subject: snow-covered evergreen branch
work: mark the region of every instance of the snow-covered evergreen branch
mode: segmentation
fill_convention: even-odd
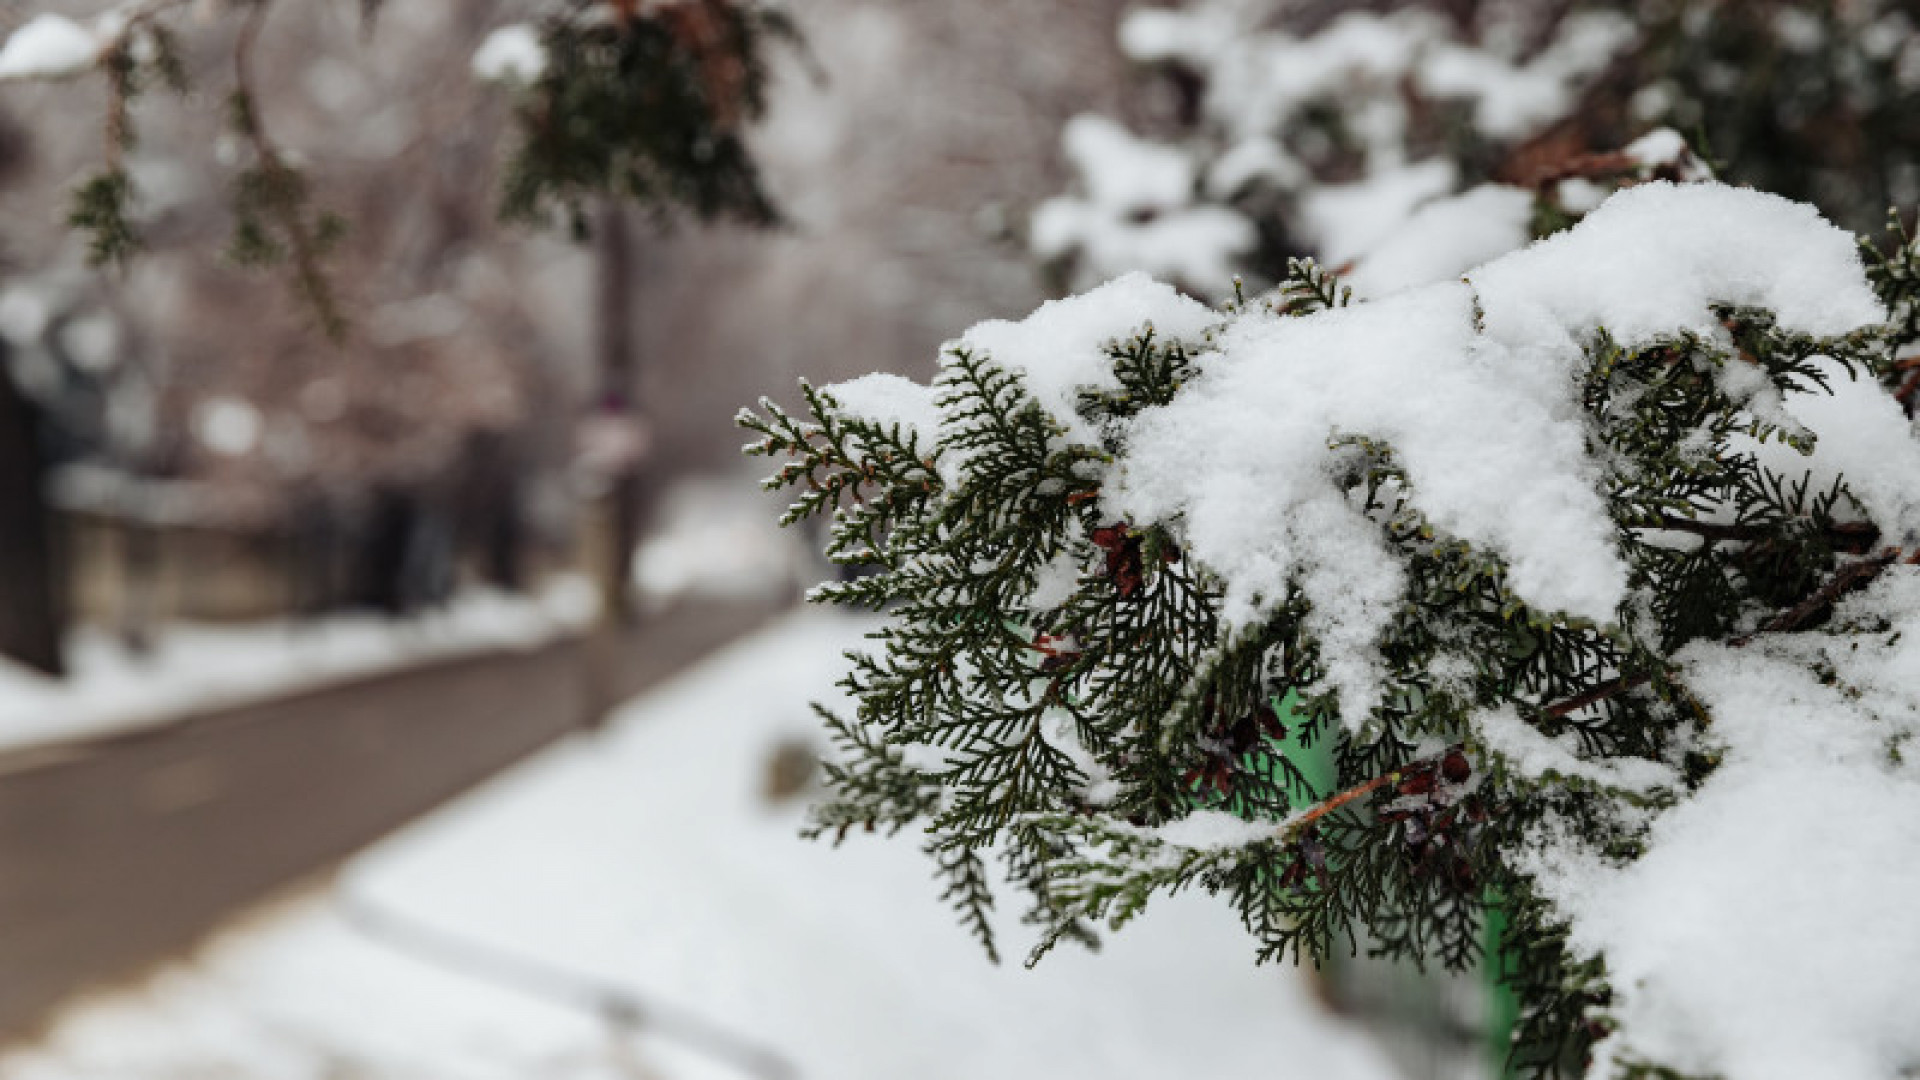
[[[1911,336],[1910,246],[1864,266],[1856,242],[1804,206],[1744,189],[1651,183],[1618,194],[1571,229],[1442,284],[1354,302],[1325,270],[1297,261],[1276,291],[1211,309],[1138,275],[1045,306],[1021,323],[983,323],[950,347],[933,387],[881,375],[808,392],[809,417],[745,414],[759,452],[792,459],[769,484],[799,489],[793,517],[838,513],[834,554],[869,573],[815,598],[883,608],[888,620],[847,681],[858,715],[835,723],[847,752],[819,826],[921,827],[966,925],[993,942],[985,859],[997,853],[1029,900],[1040,952],[1136,917],[1156,894],[1199,887],[1234,905],[1266,960],[1359,947],[1458,967],[1478,960],[1485,905],[1504,910],[1503,970],[1525,1003],[1514,1060],[1533,1074],[1585,1068],[1590,1076],[1889,1076],[1920,1061],[1901,1005],[1920,989],[1915,966],[1878,958],[1920,947],[1920,933],[1887,913],[1919,884],[1920,777],[1905,752],[1920,724],[1920,492],[1920,443],[1888,380]]]

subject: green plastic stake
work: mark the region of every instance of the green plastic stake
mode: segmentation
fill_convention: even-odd
[[[1511,1050],[1519,1019],[1519,999],[1506,980],[1507,975],[1512,974],[1510,961],[1502,945],[1507,922],[1504,907],[1504,897],[1494,887],[1487,887],[1484,898],[1483,935],[1483,967],[1486,977],[1488,1000],[1487,1047],[1492,1075],[1500,1080],[1513,1080],[1517,1075],[1511,1060]]]

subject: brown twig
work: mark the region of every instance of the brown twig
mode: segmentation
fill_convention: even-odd
[[[1700,521],[1671,514],[1662,514],[1655,528],[1688,533],[1709,539],[1736,542],[1744,542],[1766,534],[1767,527],[1755,525],[1735,525]],[[1830,525],[1826,531],[1829,537],[1851,545],[1869,541],[1878,535],[1878,529],[1867,522],[1841,522]]]
[[[1903,404],[1909,402],[1920,389],[1920,366],[1916,366],[1908,376],[1894,392],[1894,397]]]
[[[1734,647],[1745,646],[1763,633],[1783,632],[1797,629],[1828,608],[1842,595],[1869,583],[1889,566],[1902,559],[1905,554],[1901,548],[1887,548],[1878,553],[1843,566],[1822,587],[1795,606],[1775,616],[1755,631],[1732,639],[1729,644]]]
[[[129,142],[132,129],[129,98],[128,73],[124,67],[117,67],[109,70],[107,106],[103,128],[105,167],[109,172],[118,173],[124,169],[124,151]],[[101,45],[100,56],[117,58],[124,63],[132,34],[143,24],[150,23],[169,9],[183,6],[189,0],[149,0],[147,2],[120,9],[121,24],[117,34]]]
[[[1288,819],[1281,827],[1279,835],[1282,840],[1290,840],[1302,834],[1320,820],[1349,804],[1391,784],[1396,784],[1408,774],[1424,767],[1437,766],[1447,754],[1464,749],[1457,744],[1436,753],[1406,763],[1362,783],[1331,796],[1305,811]]]
[[[1629,690],[1645,685],[1651,681],[1651,675],[1647,674],[1618,677],[1599,684],[1580,694],[1549,706],[1542,711],[1545,716],[1557,719],[1587,707],[1603,702]]]
[[[1670,514],[1663,514],[1659,520],[1657,528],[1688,533],[1709,539],[1740,542],[1751,539],[1761,531],[1754,526],[1732,525],[1699,521]]]

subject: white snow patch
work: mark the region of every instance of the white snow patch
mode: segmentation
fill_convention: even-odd
[[[1099,114],[1083,113],[1070,118],[1062,132],[1063,149],[1087,187],[1090,200],[1100,205],[1131,211],[1158,210],[1181,207],[1190,201],[1195,189],[1195,168],[1189,156],[1177,147],[1159,145],[1137,138],[1116,122]]]
[[[644,604],[656,611],[691,596],[777,601],[794,596],[821,570],[819,560],[793,532],[779,528],[768,510],[770,502],[734,477],[682,481],[669,489],[657,514],[658,524],[639,543],[631,564],[632,582]]]
[[[1908,547],[1920,538],[1920,441],[1898,402],[1870,377],[1854,378],[1836,362],[1817,356],[1813,361],[1825,374],[1832,393],[1812,392],[1787,396],[1781,403],[1787,415],[1818,436],[1812,454],[1803,457],[1777,440],[1760,447],[1742,436],[1735,447],[1749,450],[1766,466],[1788,477],[1808,474],[1810,490],[1824,490],[1841,477],[1888,542]]]
[[[1920,882],[1920,775],[1911,752],[1898,764],[1888,753],[1896,738],[1917,732],[1920,651],[1815,633],[1754,643],[1743,649],[1699,643],[1682,653],[1685,682],[1712,713],[1708,737],[1723,747],[1724,761],[1696,793],[1652,822],[1646,855],[1621,867],[1610,863],[1572,837],[1545,830],[1525,867],[1570,922],[1574,950],[1605,955],[1618,1031],[1599,1045],[1589,1077],[1611,1077],[1617,1062],[1649,1059],[1685,1072],[1737,1080],[1871,1080],[1903,1074],[1920,1064],[1920,1028],[1913,1024],[1913,1003],[1920,998],[1920,924],[1911,917]],[[1919,636],[1920,571],[1900,567],[1874,595],[1909,643]],[[1841,687],[1823,685],[1807,662],[1823,651],[1839,671]],[[1866,688],[1868,696],[1854,701],[1843,687]]]
[[[981,353],[1022,377],[1029,393],[1079,441],[1097,445],[1099,435],[1077,411],[1078,394],[1084,389],[1117,389],[1119,385],[1104,346],[1152,326],[1163,339],[1197,340],[1224,318],[1210,308],[1141,273],[1130,273],[1082,294],[1048,302],[1020,322],[990,321],[975,325],[960,338],[959,347]]]
[[[1416,210],[1390,235],[1370,249],[1344,278],[1360,297],[1379,297],[1410,287],[1448,280],[1498,257],[1525,246],[1531,240],[1532,194],[1522,189],[1488,183],[1458,195],[1434,200]]]
[[[1246,317],[1220,335],[1217,351],[1200,357],[1200,373],[1172,404],[1140,416],[1108,498],[1119,512],[1141,523],[1183,517],[1182,532],[1192,554],[1226,581],[1225,616],[1234,626],[1252,622],[1282,598],[1297,569],[1324,646],[1350,722],[1359,722],[1373,701],[1371,645],[1401,602],[1402,575],[1370,521],[1346,500],[1331,471],[1330,436],[1365,435],[1393,444],[1412,481],[1416,502],[1444,529],[1507,555],[1516,587],[1540,604],[1609,621],[1624,591],[1624,570],[1613,551],[1610,525],[1591,483],[1579,429],[1558,419],[1570,407],[1571,379],[1547,380],[1527,371],[1547,359],[1489,347],[1474,332],[1471,292],[1450,282],[1307,318]]]
[[[1219,810],[1199,810],[1154,828],[1150,834],[1156,839],[1173,846],[1193,850],[1224,850],[1240,848],[1265,840],[1273,840],[1283,827],[1283,823],[1272,821],[1253,821]]]
[[[78,74],[92,67],[99,59],[102,41],[96,33],[61,15],[44,13],[35,16],[12,33],[0,48],[0,79],[51,78]]]
[[[1049,709],[1040,721],[1040,734],[1047,744],[1069,759],[1084,779],[1078,794],[1090,806],[1104,806],[1120,795],[1120,784],[1112,778],[1111,771],[1080,740],[1075,721],[1070,711],[1063,709]]]
[[[916,436],[923,448],[930,449],[937,435],[940,417],[936,390],[892,373],[875,372],[847,381],[826,386],[822,390],[834,399],[848,415],[884,426],[898,424],[904,432]]]
[[[1434,96],[1464,98],[1473,101],[1475,127],[1492,138],[1516,141],[1568,114],[1573,108],[1575,90],[1605,67],[1611,58],[1638,36],[1632,20],[1614,12],[1592,12],[1568,18],[1549,48],[1526,64],[1517,64],[1484,48],[1449,42],[1434,47],[1419,66],[1416,79],[1421,90]]]
[[[1241,141],[1219,155],[1208,169],[1204,185],[1206,193],[1211,199],[1228,200],[1256,180],[1265,180],[1284,189],[1293,189],[1307,184],[1311,178],[1305,167],[1276,140],[1267,136],[1256,136]]]
[[[538,80],[547,67],[548,57],[537,30],[528,24],[514,24],[497,28],[489,33],[472,57],[471,68],[475,77],[484,81],[530,84]]]
[[[1560,351],[1577,335],[1604,325],[1623,345],[1643,344],[1686,329],[1710,337],[1721,329],[1710,304],[1752,305],[1774,311],[1785,328],[1829,336],[1883,320],[1886,315],[1866,281],[1853,236],[1827,223],[1813,207],[1760,192],[1717,185],[1655,182],[1623,190],[1578,225],[1469,275],[1481,297],[1488,337],[1514,348]]]
[[[1064,549],[1042,566],[1036,575],[1034,588],[1028,599],[1028,607],[1034,611],[1047,611],[1058,607],[1070,599],[1079,588],[1083,569],[1071,549]]]
[[[259,444],[263,423],[260,413],[252,404],[236,397],[220,396],[205,401],[196,406],[191,420],[195,435],[204,446],[218,454],[226,456],[241,456],[251,452]]]
[[[1680,778],[1671,768],[1659,762],[1629,758],[1594,760],[1580,757],[1570,736],[1551,739],[1523,720],[1512,705],[1476,712],[1469,720],[1483,747],[1525,778],[1537,781],[1553,776],[1583,780],[1602,787],[1644,794],[1675,785]]]
[[[1220,294],[1232,289],[1234,262],[1257,244],[1257,229],[1239,212],[1216,206],[1196,207],[1196,166],[1188,151],[1139,139],[1108,118],[1084,113],[1068,121],[1062,143],[1085,194],[1048,199],[1035,208],[1029,223],[1029,248],[1043,260],[1078,255],[1080,278],[1097,280],[1133,269],[1171,278],[1208,293]]]
[[[1082,274],[1097,277],[1135,270],[1175,280],[1211,296],[1232,292],[1236,260],[1257,246],[1257,231],[1251,220],[1236,211],[1217,207],[1185,208],[1158,213],[1141,219],[1116,215],[1096,205],[1066,196],[1047,200],[1035,209],[1030,222],[1030,247],[1042,260],[1077,254],[1083,261]]]
[[[1456,182],[1456,168],[1450,161],[1438,159],[1376,172],[1364,180],[1348,185],[1320,187],[1307,193],[1300,204],[1301,230],[1313,241],[1322,263],[1336,267],[1357,260],[1388,241],[1419,206],[1450,193]]]

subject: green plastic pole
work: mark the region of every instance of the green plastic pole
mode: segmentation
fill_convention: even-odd
[[[1511,1064],[1512,1041],[1519,1022],[1519,999],[1504,977],[1511,973],[1511,962],[1502,946],[1507,923],[1503,897],[1496,888],[1488,887],[1484,897],[1483,938],[1483,963],[1488,995],[1487,1045],[1490,1074],[1499,1080],[1514,1080],[1516,1073]]]
[[[1484,894],[1483,939],[1483,967],[1488,1007],[1485,1036],[1489,1075],[1497,1080],[1515,1080],[1517,1074],[1510,1064],[1510,1050],[1519,1019],[1519,1000],[1506,981],[1510,963],[1501,945],[1507,923],[1502,895],[1490,887]],[[1338,779],[1331,738],[1324,734],[1311,748],[1302,742],[1297,714],[1297,696],[1291,691],[1274,706],[1288,729],[1288,735],[1278,743],[1282,755],[1309,785],[1315,798],[1326,798],[1333,793]]]
[[[1298,694],[1290,690],[1275,706],[1276,714],[1282,718],[1288,733],[1279,743],[1282,756],[1296,769],[1311,789],[1315,799],[1324,799],[1333,793],[1337,780],[1337,770],[1332,751],[1332,738],[1325,732],[1311,748],[1302,741],[1301,723],[1297,715]]]

